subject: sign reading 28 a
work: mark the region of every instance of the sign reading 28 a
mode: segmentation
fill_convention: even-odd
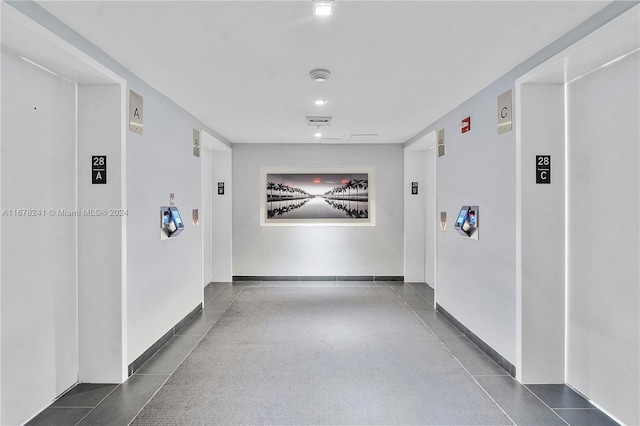
[[[107,184],[107,155],[98,155],[96,156],[92,156],[92,184]]]

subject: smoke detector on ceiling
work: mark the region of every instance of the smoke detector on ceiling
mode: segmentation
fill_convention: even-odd
[[[328,80],[330,78],[331,74],[329,70],[323,69],[313,69],[309,74],[310,77],[313,81],[318,82],[324,82]]]

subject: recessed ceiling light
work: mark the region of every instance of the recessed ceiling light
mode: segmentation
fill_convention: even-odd
[[[331,16],[333,13],[333,0],[314,0],[313,3],[314,8],[314,12],[313,12],[315,16]]]
[[[317,138],[319,138],[323,135],[319,132],[318,132],[313,135]]]
[[[324,99],[318,99],[316,100],[315,101],[315,105],[321,106],[326,105],[327,101]]]
[[[323,82],[327,81],[330,77],[331,74],[329,70],[323,69],[313,69],[309,74],[310,77],[313,81],[318,82]]]

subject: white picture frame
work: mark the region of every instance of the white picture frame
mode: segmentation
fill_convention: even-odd
[[[375,226],[375,167],[355,166],[353,167],[262,167],[260,178],[260,226]]]

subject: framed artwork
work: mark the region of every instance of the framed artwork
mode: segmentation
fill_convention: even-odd
[[[375,184],[373,167],[289,167],[287,168],[261,168],[261,226],[297,225],[316,225],[374,226]]]

